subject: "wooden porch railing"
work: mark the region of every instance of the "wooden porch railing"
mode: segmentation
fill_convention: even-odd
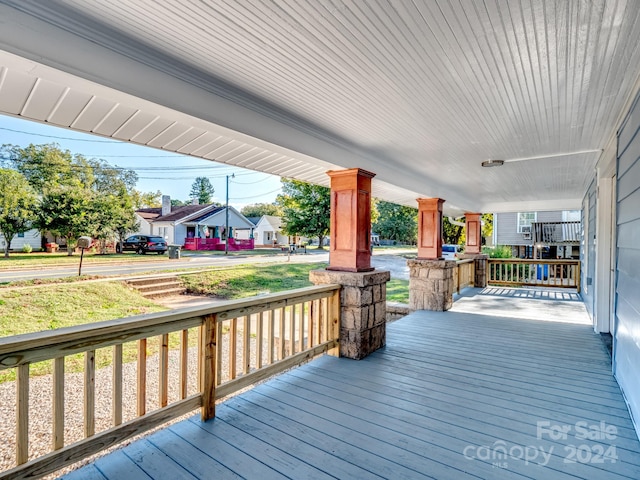
[[[201,419],[207,420],[215,416],[215,401],[274,374],[302,363],[322,353],[338,354],[339,321],[339,285],[311,287],[246,299],[204,308],[188,308],[0,339],[0,370],[16,369],[16,467],[0,473],[0,478],[30,478],[45,475],[201,407]],[[44,361],[53,361],[51,452],[36,456],[29,449],[29,409],[44,407],[30,404],[30,364]],[[65,442],[65,398],[65,359],[77,354],[84,355],[84,385],[83,400],[84,438],[74,443]],[[96,432],[96,413],[104,416],[106,412],[96,412],[96,350],[106,348],[111,349],[111,428]],[[130,342],[137,342],[136,395],[136,410],[131,419],[123,419],[123,348]],[[147,353],[153,342],[157,342],[157,368],[158,372],[157,401],[153,403],[147,392],[148,363],[153,363]],[[170,376],[170,335],[179,348],[177,356],[172,356],[172,368],[177,362],[177,372]],[[197,385],[188,388],[188,373],[197,367]],[[178,397],[170,404],[168,391],[172,381]],[[189,362],[191,344],[198,351]],[[147,408],[154,403],[156,409],[147,413]],[[193,341],[197,329],[197,343]]]
[[[523,286],[541,286],[575,288],[580,292],[580,260],[540,260],[518,259],[488,259],[488,283],[492,285]]]
[[[464,260],[458,260],[456,267],[454,270],[454,289],[459,294],[461,290],[467,287],[474,286],[475,282],[475,260],[471,259]]]

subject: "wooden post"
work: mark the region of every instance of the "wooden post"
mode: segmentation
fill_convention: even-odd
[[[465,254],[480,254],[481,252],[482,244],[481,213],[465,213],[465,227],[466,239]]]
[[[434,260],[442,258],[442,206],[445,200],[438,198],[417,198],[418,206],[418,259]]]
[[[206,316],[201,327],[200,359],[201,365],[200,369],[201,377],[200,381],[202,398],[201,417],[203,422],[215,417],[215,383],[216,361],[216,345],[217,341],[216,334],[216,329],[217,317],[214,313]]]
[[[371,180],[376,174],[356,168],[339,171],[332,171],[326,172],[331,178],[330,252],[330,262],[328,270],[355,272],[365,272],[374,270],[371,266]]]

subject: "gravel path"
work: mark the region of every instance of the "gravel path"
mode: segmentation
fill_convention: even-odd
[[[29,459],[36,458],[51,451],[52,439],[52,375],[30,377],[29,444]],[[6,382],[0,385],[0,439],[0,471],[15,467],[15,427],[16,389],[15,382]],[[66,373],[65,378],[65,445],[81,440],[83,435],[83,402],[84,380],[83,373]],[[96,371],[95,379],[96,389],[96,433],[111,428],[112,397],[112,370],[110,366]],[[123,423],[135,417],[136,395],[136,362],[123,364]],[[158,389],[159,385],[158,354],[147,358],[147,413],[158,409]],[[169,354],[169,403],[179,400],[179,350],[172,350]],[[197,347],[190,347],[188,354],[188,396],[197,393]],[[48,478],[54,478],[62,473],[88,463],[93,459],[125,445],[149,433],[148,432],[58,472]],[[229,334],[224,334],[221,344],[223,349],[223,382],[228,378]],[[242,364],[241,357],[242,332],[238,332],[237,341],[237,358],[238,368]],[[251,338],[251,365],[253,369],[256,364],[255,351],[256,338]],[[199,412],[195,412],[175,420],[176,422]],[[263,360],[267,361],[265,351]]]

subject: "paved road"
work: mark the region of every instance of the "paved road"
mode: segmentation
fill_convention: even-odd
[[[169,260],[165,257],[156,261],[140,262],[132,262],[128,264],[105,263],[98,265],[87,263],[83,264],[82,271],[83,275],[116,276],[121,276],[139,273],[156,271],[186,269],[194,269],[211,267],[230,266],[251,263],[280,263],[289,261],[287,255],[241,256],[231,256],[227,257],[204,255],[191,255],[178,260]],[[79,256],[77,264],[68,266],[48,267],[30,269],[0,270],[0,282],[50,278],[60,278],[78,275]],[[291,255],[291,262],[300,263],[327,262],[329,257],[328,252]]]
[[[230,256],[229,257],[191,254],[179,260],[169,260],[165,257],[146,262],[132,262],[128,264],[116,263],[105,263],[97,265],[89,263],[83,264],[82,273],[86,275],[111,276],[123,276],[158,271],[202,268],[228,266],[251,263],[283,263],[289,261],[293,263],[329,262],[329,253],[312,251],[306,254],[299,254],[291,255],[290,259],[285,255]],[[0,270],[0,282],[76,276],[78,272],[79,256],[78,263],[66,266],[34,268],[30,269]],[[392,278],[409,280],[409,272],[405,258],[385,252],[376,252],[372,258],[372,266],[379,270],[390,270]]]

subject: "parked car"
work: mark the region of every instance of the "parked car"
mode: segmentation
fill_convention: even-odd
[[[457,256],[457,255],[460,251],[461,247],[458,245],[446,245],[446,244],[442,246],[442,254],[444,259],[449,260],[456,260]]]
[[[119,242],[116,245],[116,250],[119,254],[123,251],[134,251],[138,254],[145,254],[149,252],[155,252],[159,254],[164,254],[167,250],[167,244],[164,238],[159,236],[137,235],[133,235],[127,238],[126,238],[122,245],[122,251]]]

